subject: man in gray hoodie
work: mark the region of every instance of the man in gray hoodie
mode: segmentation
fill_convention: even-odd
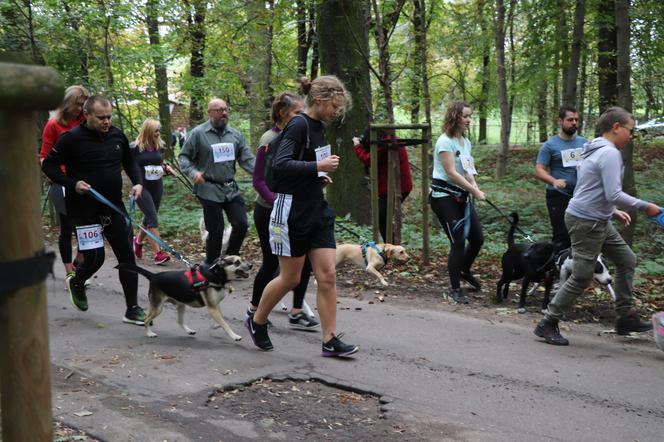
[[[597,256],[601,253],[616,265],[615,284],[616,301],[614,305],[617,317],[615,328],[617,333],[623,335],[651,330],[653,324],[641,320],[633,311],[632,285],[636,261],[635,255],[616,230],[610,220],[615,218],[627,227],[631,221],[629,214],[623,210],[641,210],[651,217],[659,215],[662,210],[656,205],[633,197],[622,191],[623,162],[620,150],[630,142],[635,123],[634,117],[623,108],[613,107],[601,114],[597,124],[597,133],[603,134],[584,146],[581,162],[577,170],[577,185],[565,213],[565,222],[572,242],[573,266],[572,274],[560,288],[550,303],[545,315],[533,332],[551,345],[568,345],[569,341],[559,333],[558,323],[564,313],[568,311],[576,299],[591,283]]]

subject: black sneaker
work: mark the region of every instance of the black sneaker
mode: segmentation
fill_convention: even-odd
[[[356,353],[360,348],[356,345],[346,344],[338,338],[342,336],[341,334],[338,336],[333,335],[331,339],[327,342],[322,344],[322,351],[321,355],[325,357],[346,357]]]
[[[74,273],[70,273],[66,278],[66,284],[70,295],[70,299],[75,308],[81,311],[88,311],[88,306],[85,285],[77,282]]]
[[[267,351],[272,350],[273,346],[268,335],[267,324],[258,324],[254,322],[252,318],[246,318],[244,322],[245,326],[249,331],[253,342],[256,346],[262,350]]]
[[[248,318],[249,318],[253,319],[254,313],[255,315],[256,310],[253,310],[249,307],[248,307],[245,313],[245,319]],[[272,328],[273,324],[268,318],[267,322],[267,326]]]
[[[146,317],[143,309],[139,305],[135,305],[127,309],[122,321],[125,323],[133,324],[142,326],[145,322]]]
[[[558,322],[556,321],[549,320],[545,318],[540,321],[534,330],[534,334],[539,337],[544,338],[545,342],[552,345],[566,346],[569,345],[569,341],[561,335],[559,329]]]
[[[615,330],[618,335],[628,335],[632,332],[644,332],[652,330],[653,326],[652,322],[648,321],[641,321],[637,314],[633,313],[629,315],[617,319],[615,325]]]
[[[482,288],[480,283],[471,272],[461,272],[460,275],[461,278],[472,286],[474,290],[478,291]]]
[[[469,302],[465,295],[465,294],[462,289],[458,288],[459,289],[452,289],[449,294],[448,297],[455,301],[456,303],[461,304],[468,304]]]
[[[298,330],[313,331],[320,329],[320,324],[315,319],[311,318],[303,312],[300,312],[295,315],[288,314],[290,328]]]

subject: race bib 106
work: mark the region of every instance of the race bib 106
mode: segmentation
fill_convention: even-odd
[[[157,180],[161,179],[164,173],[163,167],[160,165],[146,165],[145,167],[144,165],[146,181],[147,180]]]
[[[564,167],[576,167],[581,159],[581,155],[584,148],[577,148],[575,149],[569,149],[561,151],[562,162]]]
[[[102,231],[102,226],[99,224],[93,224],[95,225],[77,226],[76,231],[78,243],[78,250],[90,250],[104,247]]]
[[[321,161],[331,155],[331,148],[330,144],[325,146],[319,147],[315,149],[316,159],[317,162]],[[318,173],[318,177],[326,176],[327,174],[326,172],[320,171]]]
[[[216,143],[211,145],[213,153],[215,163],[230,161],[235,161],[235,151],[233,143]]]

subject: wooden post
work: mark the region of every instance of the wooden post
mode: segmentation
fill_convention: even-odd
[[[421,146],[422,188],[422,217],[423,255],[423,265],[428,266],[430,262],[430,249],[429,226],[429,204],[428,200],[429,184],[429,161],[428,163],[429,154],[433,152],[432,148],[431,131],[431,126],[428,125],[422,129],[422,138],[426,140],[426,143]]]
[[[0,264],[32,257],[44,247],[40,211],[40,179],[37,154],[36,137],[37,128],[33,111],[54,109],[62,100],[65,85],[59,74],[50,68],[0,62],[0,139],[4,140],[0,152],[0,213],[4,214],[0,231]],[[51,390],[46,293],[45,282],[0,295],[0,374],[2,421],[2,437],[4,441],[52,441]]]

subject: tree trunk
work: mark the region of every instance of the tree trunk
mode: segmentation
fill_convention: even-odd
[[[247,84],[249,102],[250,142],[252,146],[257,147],[260,137],[270,126],[270,111],[273,94],[271,86],[271,79],[273,32],[274,13],[273,8],[273,0],[252,0],[244,3],[250,18],[249,46],[252,54],[256,54],[251,65],[251,70],[245,73]]]
[[[146,21],[154,66],[155,76],[155,82],[158,100],[159,112],[159,117],[162,128],[162,136],[168,147],[165,151],[167,159],[172,160],[174,155],[171,143],[172,135],[168,89],[168,81],[166,64],[163,54],[160,39],[158,18],[159,14],[158,9],[159,5],[158,0],[148,0],[146,4]]]
[[[308,53],[310,45],[310,41],[307,37],[307,25],[308,21],[307,16],[307,9],[305,4],[305,0],[297,0],[296,3],[297,29],[297,42],[298,66],[297,70],[298,76],[306,76],[307,67]]]
[[[585,104],[585,100],[587,80],[588,50],[583,50],[582,60],[581,65],[581,75],[579,93],[577,98],[579,115],[578,132],[583,133],[585,118],[586,113],[584,108]]]
[[[356,159],[351,139],[362,131],[371,122],[371,91],[368,60],[363,57],[369,54],[368,36],[367,3],[354,0],[323,0],[320,4],[317,21],[321,67],[323,73],[337,75],[344,83],[353,97],[353,106],[342,121],[337,121],[327,126],[326,139],[331,145],[333,153],[338,154],[342,159],[338,168],[333,177],[334,182],[327,191],[328,201],[339,217],[349,213],[355,221],[365,224],[371,223],[369,192],[357,190],[366,188],[364,168]]]
[[[547,94],[548,90],[546,81],[543,81],[539,88],[537,100],[537,114],[538,120],[539,140],[542,144],[544,142],[548,139],[548,117]]]
[[[485,0],[479,0],[478,5],[480,24],[483,36],[483,51],[482,60],[481,83],[481,91],[478,104],[479,124],[478,144],[487,144],[487,128],[488,106],[488,102],[490,86],[490,64],[491,40],[489,37],[489,25],[486,16],[487,12],[485,11],[486,5]]]
[[[188,31],[190,42],[190,67],[189,72],[192,84],[190,96],[190,103],[189,126],[193,127],[202,122],[204,118],[204,111],[206,91],[203,84],[204,78],[204,52],[206,41],[205,21],[207,5],[205,0],[186,0],[187,10]]]
[[[615,10],[616,0],[599,0],[597,6],[597,17],[598,39],[597,43],[598,49],[597,71],[598,75],[599,107],[599,114],[603,113],[606,109],[614,105],[617,99],[616,45]]]
[[[421,75],[423,66],[422,59],[422,49],[424,42],[426,32],[425,25],[423,21],[424,15],[422,11],[425,7],[424,0],[412,0],[413,10],[411,21],[413,30],[415,45],[412,60],[412,67],[413,73],[410,79],[411,88],[410,104],[411,124],[419,124],[421,84]]]
[[[89,54],[87,48],[87,46],[83,40],[80,29],[80,23],[77,14],[72,13],[71,6],[65,1],[60,1],[65,12],[67,22],[77,36],[76,47],[74,51],[79,60],[80,70],[80,78],[85,85],[90,85],[89,64]]]
[[[312,48],[310,74],[309,78],[313,79],[318,76],[319,60],[319,46],[316,20],[317,14],[316,5],[317,7],[317,1],[310,1],[309,10],[309,28],[308,41]]]
[[[629,16],[630,0],[616,0],[615,12],[616,34],[616,52],[618,105],[630,112],[632,111],[632,99],[630,75],[631,75],[630,52],[630,20]],[[637,196],[637,192],[634,175],[633,162],[634,143],[630,142],[628,145],[621,149],[624,165],[623,190],[630,195]],[[629,226],[621,231],[622,238],[629,244],[632,244],[637,218],[637,211],[629,211],[632,221]]]
[[[505,59],[505,7],[504,0],[496,0],[495,38],[496,56],[496,62],[498,89],[498,93],[501,121],[501,133],[500,131],[501,145],[498,154],[496,168],[496,177],[499,178],[505,176],[507,170],[508,152],[509,150],[510,122],[508,95],[506,80]]]
[[[566,106],[576,107],[577,91],[577,85],[579,66],[581,55],[581,47],[583,39],[583,31],[585,16],[585,0],[576,0],[575,17],[570,62],[567,71],[567,75],[565,79],[565,85],[563,97],[563,104]]]

